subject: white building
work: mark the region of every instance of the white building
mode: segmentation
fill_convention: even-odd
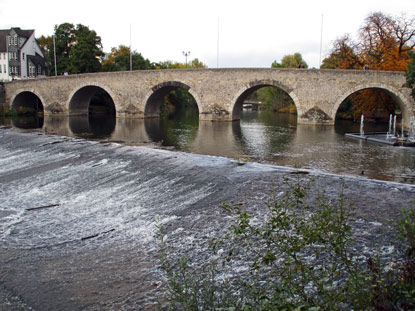
[[[46,75],[46,64],[44,56],[35,37],[34,30],[23,30],[17,27],[5,30],[0,30],[0,81],[9,81],[13,79],[21,79],[41,77]]]

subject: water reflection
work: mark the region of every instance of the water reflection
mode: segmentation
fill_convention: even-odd
[[[403,148],[377,144],[345,137],[344,132],[358,132],[360,124],[347,121],[336,121],[336,126],[297,125],[295,116],[287,114],[276,114],[253,111],[242,111],[240,122],[215,122],[199,121],[196,113],[185,113],[174,118],[136,119],[119,119],[104,117],[45,117],[43,124],[39,121],[31,124],[62,135],[112,141],[121,141],[128,145],[156,144],[161,146],[172,147],[179,150],[196,153],[271,162],[280,165],[302,168],[316,169],[327,172],[362,176],[385,180],[390,180],[415,184],[415,148]],[[365,124],[365,131],[386,131],[388,124]],[[12,126],[29,129],[28,123],[15,120]]]
[[[73,134],[77,136],[86,137],[90,137],[98,139],[109,138],[114,131],[116,124],[116,120],[115,116],[107,115],[104,114],[102,115],[73,116],[69,118],[69,127]]]
[[[187,150],[188,146],[196,138],[199,123],[197,111],[190,110],[177,113],[170,117],[168,116],[164,116],[160,118],[144,119],[145,129],[149,138],[154,142],[156,142],[164,146],[173,146],[182,150]]]
[[[44,123],[44,118],[43,116],[39,116],[35,115],[37,116],[23,116],[18,118],[14,118],[11,120],[13,126],[18,128],[25,129],[33,129],[42,128]]]

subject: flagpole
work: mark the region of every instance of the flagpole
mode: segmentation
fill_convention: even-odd
[[[321,67],[322,51],[322,46],[323,30],[323,15],[322,13],[321,20],[321,30],[320,45],[320,52],[319,67]]]
[[[218,15],[217,31],[217,68],[219,68],[219,31],[220,27],[219,29],[220,23],[219,17]]]

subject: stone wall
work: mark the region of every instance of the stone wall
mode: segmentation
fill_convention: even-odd
[[[6,101],[5,94],[4,85],[1,81],[0,84],[0,112],[4,111],[4,110],[6,106]]]

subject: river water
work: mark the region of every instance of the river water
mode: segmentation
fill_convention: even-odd
[[[359,176],[381,180],[415,184],[415,148],[396,147],[358,140],[343,136],[348,132],[359,132],[360,124],[349,121],[336,120],[335,126],[318,126],[297,124],[295,115],[253,111],[242,111],[240,122],[214,122],[198,121],[198,115],[190,112],[172,118],[150,119],[119,119],[104,117],[47,117],[41,120],[29,119],[3,120],[3,124],[12,126],[17,129],[32,130],[37,128],[50,133],[96,140],[116,141],[128,145],[149,145],[193,153],[229,157],[244,161],[257,161],[298,168],[316,170],[329,173]],[[388,124],[377,124],[366,122],[364,132],[377,131],[386,132]]]
[[[355,242],[355,253],[365,261],[379,251],[388,263],[397,252],[393,245],[394,238],[390,223],[415,196],[415,185],[379,181],[366,178],[371,171],[374,176],[413,182],[413,150],[380,145],[346,138],[333,127],[299,126],[292,117],[246,112],[241,122],[225,123],[199,122],[197,118],[148,120],[96,120],[84,118],[51,118],[37,121],[42,130],[26,129],[34,126],[23,119],[3,122],[15,126],[11,129],[0,128],[0,310],[38,310],[47,311],[156,310],[155,303],[164,289],[165,276],[159,270],[157,223],[161,223],[165,230],[172,262],[184,255],[196,266],[206,263],[210,255],[208,247],[212,238],[225,236],[232,220],[220,207],[224,202],[243,206],[252,216],[254,223],[262,221],[271,198],[280,197],[291,188],[286,184],[303,185],[308,191],[307,200],[326,198],[327,202],[337,202],[340,193],[352,207],[355,220],[352,231]],[[252,161],[243,165],[232,159],[194,153],[213,153],[236,158],[243,158],[314,169],[307,174],[298,174],[298,170]],[[342,176],[317,172],[317,170],[331,172],[336,171],[358,175],[360,170],[365,170],[364,176]],[[82,139],[36,133],[37,131],[87,138]],[[232,267],[237,271],[245,264],[238,260]],[[105,142],[123,140],[125,144]],[[172,147],[186,152],[169,151]]]

